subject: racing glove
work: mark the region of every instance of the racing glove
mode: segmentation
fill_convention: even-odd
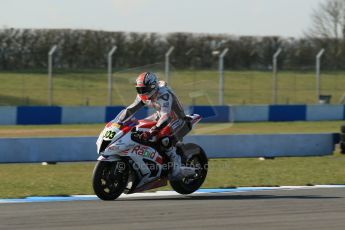
[[[141,133],[139,137],[141,141],[147,141],[151,138],[157,135],[159,131],[157,127],[155,126],[153,126],[150,130],[149,132],[143,132],[142,135]]]

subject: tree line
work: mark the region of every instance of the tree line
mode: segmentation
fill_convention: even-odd
[[[54,56],[54,66],[66,69],[105,68],[107,64],[107,53],[115,44],[118,48],[113,59],[113,68],[124,68],[140,66],[164,61],[164,55],[171,45],[176,48],[171,56],[171,64],[176,68],[183,68],[208,69],[217,67],[218,59],[217,52],[229,47],[229,51],[224,60],[225,68],[238,70],[245,69],[267,70],[271,68],[273,55],[279,47],[284,50],[279,57],[279,67],[283,69],[309,69],[315,66],[315,56],[321,48],[325,48],[326,52],[323,59],[322,68],[327,69],[345,69],[345,43],[342,38],[328,37],[314,37],[308,36],[304,38],[262,37],[234,36],[222,34],[217,35],[209,34],[175,33],[166,34],[148,33],[135,33],[61,29],[24,29],[2,28],[0,32],[0,70],[42,69],[47,67],[47,53],[55,43],[59,48]]]

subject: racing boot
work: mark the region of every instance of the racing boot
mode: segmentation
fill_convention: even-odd
[[[172,163],[173,167],[172,171],[169,175],[169,180],[176,181],[176,180],[180,180],[185,177],[189,176],[193,176],[195,173],[195,169],[191,167],[182,166],[181,163],[181,156],[176,153],[176,148],[174,147],[172,147],[167,150],[166,154],[169,158],[171,163]]]

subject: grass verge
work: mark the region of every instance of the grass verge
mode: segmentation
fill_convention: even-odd
[[[212,159],[209,163],[209,173],[203,187],[208,188],[230,187],[243,186],[262,186],[295,185],[330,184],[345,184],[345,156],[338,153],[332,156],[319,157],[283,158],[261,161],[257,159]],[[59,163],[55,165],[51,165],[43,166],[39,164],[0,164],[0,181],[1,185],[0,194],[0,198],[13,198],[31,196],[65,195],[78,194],[93,194],[91,183],[92,174],[94,162],[86,163]],[[165,190],[172,189],[168,186],[163,188]]]

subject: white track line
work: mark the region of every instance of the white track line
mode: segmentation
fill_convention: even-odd
[[[345,185],[316,185],[314,186],[292,186],[270,187],[243,187],[224,189],[200,189],[192,194],[228,193],[238,193],[260,191],[266,191],[289,190],[311,189],[320,188],[345,188]],[[30,197],[18,199],[0,199],[0,203],[21,203],[44,202],[59,202],[63,201],[92,200],[99,200],[95,195],[71,195],[73,196],[59,197],[52,196],[50,197]],[[122,194],[119,198],[123,199],[134,198],[162,197],[179,196],[184,196],[174,191],[158,191],[156,192],[138,193],[132,194],[126,195],[128,194]]]

